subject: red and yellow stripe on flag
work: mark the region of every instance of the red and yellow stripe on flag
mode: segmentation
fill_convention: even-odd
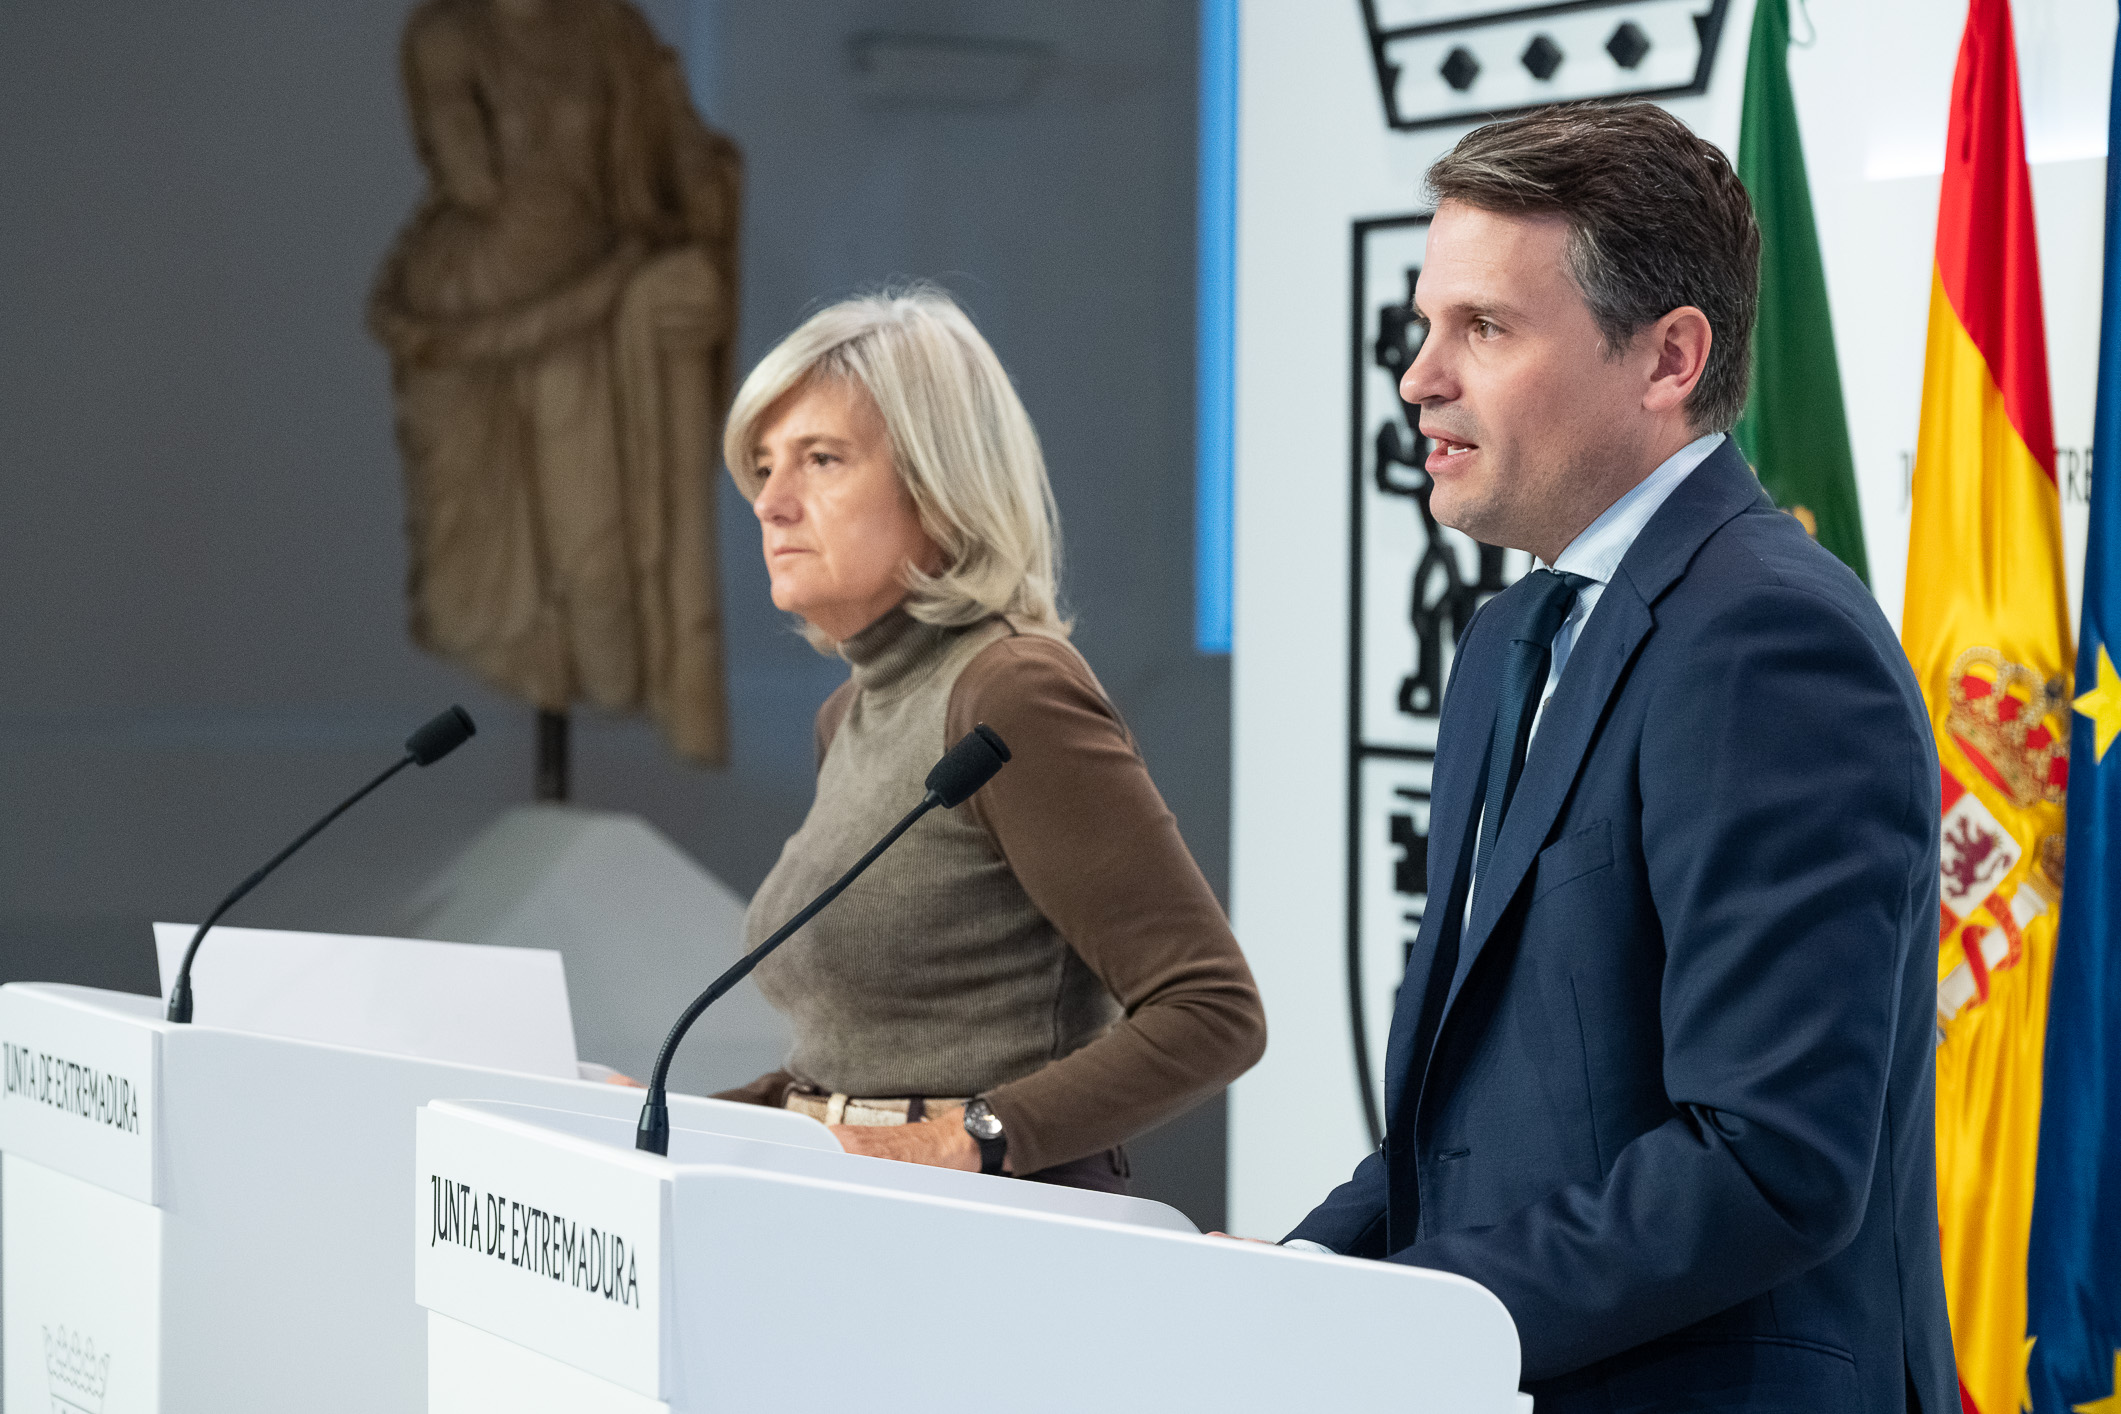
[[[2036,245],[2008,0],[1972,0],[1956,69],[1941,197],[1913,499],[1903,641],[1928,699],[1944,774],[1937,1058],[1937,1159],[1944,1270],[1964,1402],[1980,1414],[2018,1414],[2026,1391],[2026,1262],[2033,1197],[2044,1036],[2061,876],[2072,664]]]

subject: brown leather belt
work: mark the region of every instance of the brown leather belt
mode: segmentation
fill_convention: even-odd
[[[966,1098],[859,1098],[840,1093],[822,1093],[791,1089],[784,1099],[784,1108],[813,1117],[827,1124],[892,1126],[922,1121],[929,1112],[961,1107],[968,1102]]]

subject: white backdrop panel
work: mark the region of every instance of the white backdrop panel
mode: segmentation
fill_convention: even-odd
[[[1407,858],[1396,814],[1426,821],[1416,769],[1433,728],[1399,698],[1421,659],[1412,577],[1429,546],[1415,502],[1379,478],[1378,430],[1393,414],[1389,373],[1375,365],[1378,315],[1418,253],[1421,174],[1471,125],[1391,129],[1359,1],[1242,0],[1240,45],[1232,908],[1264,995],[1273,1029],[1268,1057],[1232,1091],[1230,1221],[1236,1230],[1279,1236],[1351,1168],[1369,1144],[1356,1082],[1349,1000],[1349,932],[1364,918],[1359,995],[1373,1034],[1389,1014],[1402,922],[1422,901],[1394,888]],[[1909,466],[1915,440],[1946,109],[1965,5],[1927,0],[1812,0],[1813,41],[1789,53],[1835,323],[1874,590],[1897,622],[1905,577]],[[2014,0],[2029,152],[2033,165],[2072,604],[2081,578],[2093,390],[2107,97],[2116,12],[2105,0]],[[1697,131],[1734,153],[1753,0],[1731,0],[1706,92],[1665,102]],[[1490,0],[1396,0],[1379,7],[1385,23],[1426,24],[1528,10]],[[1483,567],[1464,545],[1451,547],[1466,577],[1479,583]],[[1359,544],[1364,581],[1351,586]]]

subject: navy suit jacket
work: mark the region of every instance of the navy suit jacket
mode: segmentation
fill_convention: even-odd
[[[1507,647],[1482,613],[1468,625],[1443,708],[1432,796],[1429,904],[1401,991],[1386,1058],[1387,1141],[1291,1233],[1342,1252],[1463,1274],[1499,1296],[1520,1328],[1526,1385],[1542,1414],[1675,1409],[1952,1413],[1959,1408],[1940,1266],[1933,1160],[1939,776],[1927,710],[1896,637],[1862,583],[1768,500],[1729,440],[1682,482],[1644,528],[1587,621],[1539,725],[1448,976],[1432,976],[1441,926],[1463,900],[1460,860]],[[1412,1054],[1426,986],[1444,991],[1430,1053]]]

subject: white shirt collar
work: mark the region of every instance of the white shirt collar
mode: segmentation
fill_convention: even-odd
[[[1670,494],[1723,442],[1725,433],[1706,434],[1681,448],[1604,511],[1562,551],[1551,569],[1582,575],[1602,585],[1610,581],[1636,538]]]

